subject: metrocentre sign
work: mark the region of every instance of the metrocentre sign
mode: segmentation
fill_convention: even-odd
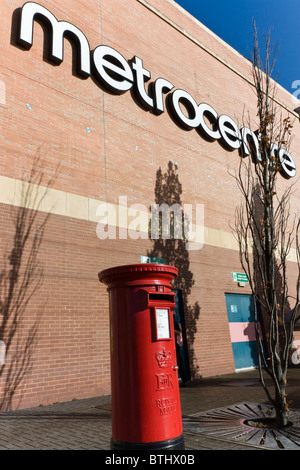
[[[121,94],[131,90],[135,98],[141,107],[157,115],[164,113],[166,108],[170,115],[179,127],[187,130],[196,129],[205,140],[212,142],[217,140],[228,151],[239,150],[241,156],[245,157],[251,155],[255,162],[261,162],[261,155],[259,151],[259,137],[248,127],[239,128],[235,122],[228,116],[224,114],[218,115],[214,108],[205,103],[198,104],[190,94],[181,89],[174,89],[174,85],[165,78],[158,78],[150,84],[147,90],[145,85],[151,78],[151,72],[144,68],[142,59],[135,56],[129,62],[116,50],[106,45],[99,45],[91,52],[88,40],[81,30],[69,22],[57,20],[55,16],[46,8],[34,2],[26,2],[21,9],[17,43],[25,49],[30,49],[33,43],[33,29],[35,20],[40,21],[46,26],[50,34],[50,45],[49,60],[58,65],[63,61],[64,51],[64,36],[75,42],[77,54],[77,72],[83,79],[91,76],[107,91],[114,94]],[[272,144],[271,156],[278,157],[280,164],[280,172],[285,179],[296,176],[296,168],[292,157],[287,150]]]

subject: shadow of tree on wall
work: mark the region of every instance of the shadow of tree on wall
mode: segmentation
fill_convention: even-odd
[[[1,394],[0,411],[6,411],[11,409],[14,397],[23,380],[30,370],[32,365],[32,354],[37,344],[39,327],[43,312],[43,306],[30,303],[34,296],[41,287],[43,282],[43,269],[39,257],[45,229],[50,213],[41,213],[41,205],[52,183],[53,178],[44,186],[42,195],[40,187],[43,183],[42,160],[37,156],[34,161],[30,174],[25,178],[21,185],[18,201],[18,207],[13,206],[11,210],[13,229],[12,237],[4,253],[2,267],[0,274],[0,335],[1,345],[5,347],[5,358],[3,354],[0,368]]]
[[[189,251],[186,248],[186,240],[182,229],[183,225],[183,210],[181,210],[181,217],[178,216],[179,211],[175,211],[170,213],[170,234],[164,236],[161,217],[159,222],[158,238],[153,239],[153,235],[149,228],[149,235],[153,242],[153,247],[146,255],[150,257],[164,258],[167,264],[178,268],[178,277],[172,282],[174,289],[181,291],[182,303],[186,333],[186,339],[188,348],[189,364],[191,376],[195,378],[199,376],[199,367],[197,366],[193,347],[197,330],[197,321],[200,315],[200,307],[197,301],[194,305],[190,305],[188,299],[194,283],[193,273],[190,269]],[[164,204],[175,209],[182,206],[181,196],[182,192],[182,186],[179,180],[176,167],[169,161],[167,170],[163,173],[161,168],[158,169],[156,174],[155,195],[155,203],[160,206]],[[175,239],[174,235],[182,232],[182,238]],[[153,206],[151,212],[153,222]]]

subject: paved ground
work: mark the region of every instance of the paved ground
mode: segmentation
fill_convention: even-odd
[[[79,400],[0,414],[0,450],[109,450],[111,434],[111,417],[109,397],[96,397],[91,399]],[[258,381],[258,371],[250,371],[200,380],[180,389],[182,413],[183,417],[244,402],[267,403],[264,391]],[[195,432],[184,432],[185,450],[264,450],[258,445],[254,446],[243,443],[237,443],[218,437]],[[300,409],[300,367],[289,370],[288,391],[288,398],[292,401],[291,408]]]

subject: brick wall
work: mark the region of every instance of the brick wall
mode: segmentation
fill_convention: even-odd
[[[17,286],[12,299],[15,305],[20,284],[37,233],[41,234],[38,223],[43,223],[41,243],[35,251],[40,271],[36,272],[41,282],[33,293],[24,289],[22,318],[7,355],[1,379],[2,406],[24,407],[110,393],[108,299],[105,287],[99,283],[97,275],[102,269],[119,264],[135,263],[155,247],[152,240],[100,240],[96,234],[96,206],[103,200],[117,205],[120,196],[127,196],[128,205],[139,203],[148,208],[155,199],[157,170],[167,171],[169,162],[178,164],[177,174],[182,190],[180,195],[182,204],[204,204],[205,226],[208,230],[204,246],[201,250],[188,252],[186,272],[193,277],[185,303],[186,326],[190,336],[189,353],[193,378],[232,372],[234,368],[225,301],[225,292],[240,293],[241,289],[231,280],[231,272],[241,270],[234,241],[227,242],[239,195],[233,179],[228,172],[238,166],[238,152],[226,152],[217,142],[207,142],[194,130],[188,132],[179,128],[166,112],[158,116],[144,110],[135,101],[130,92],[118,96],[105,92],[93,78],[81,79],[72,72],[72,48],[68,40],[64,41],[64,60],[60,66],[54,66],[43,56],[43,27],[35,22],[33,47],[28,52],[15,45],[15,11],[23,4],[15,0],[10,0],[1,5],[0,56],[0,106],[1,116],[0,173],[3,183],[0,209],[1,229],[1,255],[6,261],[3,268],[6,276],[10,276],[11,266],[9,257],[16,241],[16,229],[12,215],[20,212],[19,180],[29,181],[32,168],[36,170],[35,179],[42,175],[41,187],[51,185],[46,204],[43,200],[25,248]],[[208,102],[220,114],[224,113],[242,124],[244,105],[252,117],[255,129],[256,104],[249,82],[249,63],[170,1],[162,2],[151,0],[150,5],[159,10],[161,17],[139,1],[109,0],[90,2],[66,1],[53,4],[40,0],[58,19],[68,21],[77,26],[88,38],[91,50],[101,44],[110,45],[128,60],[135,55],[143,59],[144,67],[151,72],[151,82],[161,76],[191,94],[197,102]],[[292,109],[291,96],[279,87],[278,99]],[[12,381],[10,366],[15,371],[26,371],[20,383]],[[295,121],[293,149],[299,148],[299,123]],[[27,347],[28,368],[18,362]],[[36,320],[38,319],[36,335],[26,346]],[[297,211],[299,191],[293,196],[292,209]],[[299,157],[294,150],[295,165],[300,165]],[[207,52],[207,48],[214,52],[215,57]],[[245,287],[242,292],[249,293],[249,288]]]

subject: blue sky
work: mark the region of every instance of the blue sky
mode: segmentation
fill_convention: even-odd
[[[272,27],[271,36],[273,43],[279,45],[279,56],[275,67],[278,74],[277,81],[291,93],[296,93],[300,82],[300,0],[215,0],[211,2],[204,0],[174,0],[181,6],[226,42],[250,60],[250,51],[253,44],[253,20],[255,20],[258,31],[261,53],[263,57],[264,43],[263,34],[268,32]],[[299,84],[292,84],[299,79]]]

